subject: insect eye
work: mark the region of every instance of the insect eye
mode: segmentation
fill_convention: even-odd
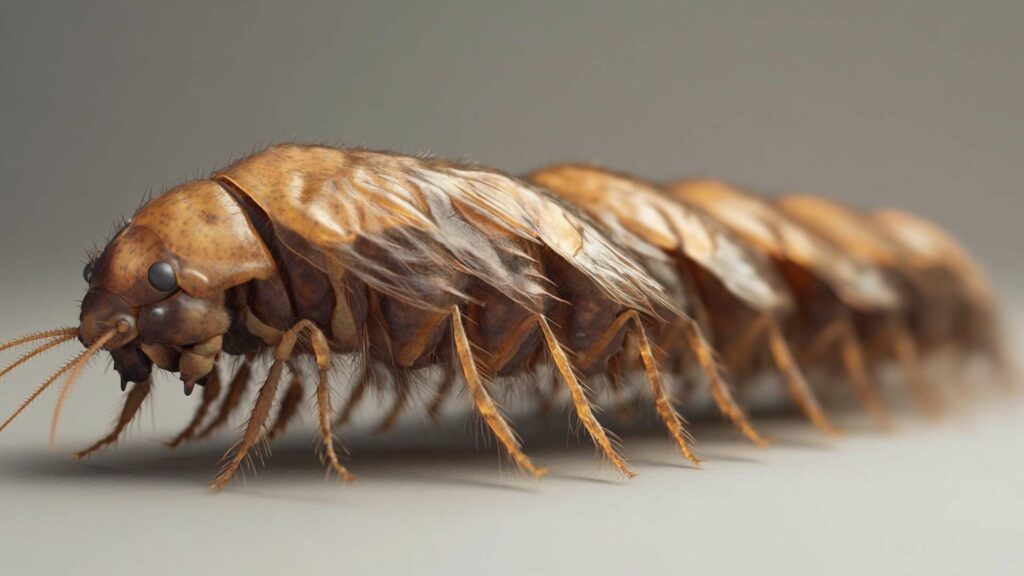
[[[148,274],[149,283],[156,289],[162,292],[173,292],[178,286],[175,272],[171,264],[165,261],[155,262],[149,269]]]
[[[83,269],[83,277],[86,283],[90,283],[95,271],[96,264],[96,260],[91,260],[86,263]]]

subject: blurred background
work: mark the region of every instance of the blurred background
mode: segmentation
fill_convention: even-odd
[[[86,247],[103,241],[114,220],[134,210],[144,195],[202,175],[270,143],[292,140],[366,146],[468,159],[518,174],[555,161],[587,160],[656,180],[699,174],[719,176],[769,192],[808,191],[866,208],[900,207],[932,218],[954,233],[980,259],[1011,306],[1024,286],[1020,255],[1024,242],[1024,58],[1024,4],[1014,1],[965,3],[909,2],[345,2],[324,0],[284,2],[4,2],[0,7],[0,237],[2,338],[34,328],[75,322]],[[726,454],[720,469],[698,474],[640,466],[650,479],[621,486],[607,469],[594,472],[589,448],[547,454],[547,460],[573,458],[592,475],[586,480],[526,484],[527,496],[423,479],[457,463],[399,465],[380,455],[368,467],[383,488],[342,489],[321,483],[317,464],[301,469],[300,489],[279,478],[212,500],[202,492],[228,439],[190,460],[163,461],[159,446],[136,431],[136,450],[86,468],[45,452],[46,408],[39,408],[0,439],[0,493],[9,517],[0,526],[0,555],[9,567],[61,567],[61,555],[48,555],[54,530],[86,525],[76,546],[95,553],[90,537],[112,537],[107,546],[127,545],[115,558],[80,564],[77,571],[134,569],[136,556],[152,561],[148,574],[214,566],[223,573],[325,563],[319,543],[364,572],[476,566],[483,572],[564,573],[573,567],[671,569],[682,558],[708,567],[759,568],[758,557],[787,562],[790,573],[844,559],[832,572],[971,571],[1020,573],[1021,465],[1003,463],[1000,440],[1020,442],[1020,426],[1009,422],[967,438],[948,430],[895,441],[850,440],[844,448]],[[79,387],[65,432],[75,441],[102,432],[117,398],[115,376],[95,370]],[[262,537],[236,522],[268,523],[268,508],[281,519],[272,548],[230,560],[234,539]],[[12,408],[44,366],[0,387],[3,406]],[[461,473],[477,478],[496,474],[494,448],[480,446],[483,457]],[[189,408],[176,387],[161,397],[160,422]],[[955,464],[973,466],[972,473],[947,469],[945,441],[961,449]],[[678,542],[672,535],[692,513],[703,521]],[[699,554],[688,549],[709,533],[723,537]],[[302,461],[312,445],[303,431],[293,458]],[[651,445],[667,462],[673,455],[658,436]],[[550,542],[576,533],[564,550],[572,564]],[[499,477],[520,489],[522,482],[507,470]],[[559,529],[556,535],[535,528],[546,520]],[[788,519],[801,528],[775,533]],[[632,529],[612,537],[600,527]],[[176,466],[189,470],[174,483]],[[434,508],[418,497],[430,491]]]

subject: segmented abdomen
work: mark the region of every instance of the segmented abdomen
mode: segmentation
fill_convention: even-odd
[[[558,196],[495,171],[386,153],[284,144],[248,158],[218,173],[215,179],[242,199],[254,219],[264,220],[283,274],[253,288],[250,305],[258,319],[281,330],[297,317],[313,319],[345,350],[358,350],[366,333],[377,339],[374,351],[400,366],[417,366],[439,359],[448,306],[462,303],[473,317],[475,334],[502,374],[530,365],[538,340],[535,328],[519,328],[538,312],[555,318],[566,344],[579,354],[591,348],[623,310],[641,311],[653,326],[666,326],[681,312],[699,319],[724,347],[743,337],[744,316],[766,314],[799,320],[785,329],[798,345],[806,345],[838,315],[848,312],[898,315],[927,303],[904,304],[900,299],[914,294],[905,268],[857,257],[766,202],[712,181],[683,183],[664,190],[625,176],[585,166],[557,166],[534,173],[528,179]],[[587,369],[598,372],[615,353],[621,337],[598,355]],[[947,340],[957,337],[947,325],[945,334],[918,334],[921,338]],[[679,347],[662,341],[670,358]]]

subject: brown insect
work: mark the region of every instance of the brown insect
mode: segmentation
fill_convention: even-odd
[[[406,404],[414,376],[437,365],[444,368],[430,412],[435,412],[460,375],[480,415],[519,468],[538,477],[546,472],[527,456],[488,388],[550,366],[596,446],[625,477],[635,474],[597,417],[588,386],[618,388],[631,373],[640,371],[669,434],[686,458],[698,463],[663,372],[681,376],[695,366],[706,378],[717,406],[751,441],[764,444],[723,375],[722,366],[737,378],[773,366],[806,416],[823,431],[834,432],[802,368],[842,369],[867,408],[884,421],[883,403],[871,379],[872,367],[892,357],[903,364],[921,398],[931,398],[919,368],[920,355],[944,348],[998,354],[991,294],[976,267],[949,237],[923,222],[894,212],[868,218],[834,205],[795,196],[776,205],[716,182],[690,182],[659,188],[632,178],[587,166],[553,166],[520,180],[486,169],[380,152],[288,144],[269,148],[202,180],[180,185],[144,205],[86,268],[87,290],[79,325],[26,336],[0,346],[0,351],[31,343],[39,344],[0,372],[1,376],[58,344],[77,338],[87,348],[43,383],[2,425],[0,431],[50,386],[65,376],[54,413],[51,442],[65,398],[88,360],[107,350],[125,387],[133,383],[113,432],[76,455],[81,458],[117,440],[151,391],[153,366],[179,374],[188,395],[198,383],[204,389],[193,419],[170,445],[204,437],[227,422],[246,394],[257,357],[271,360],[242,436],[212,488],[225,488],[259,440],[283,433],[303,398],[300,359],[315,361],[318,423],[327,461],[343,480],[352,478],[335,451],[333,433],[383,372],[396,390],[396,400],[382,426],[387,428]],[[347,405],[334,413],[329,376],[342,359],[358,361]],[[230,356],[241,360],[229,383],[220,382]],[[929,292],[937,277],[950,279],[942,293]],[[285,392],[278,392],[286,367],[291,374]],[[822,215],[843,225],[821,227]]]

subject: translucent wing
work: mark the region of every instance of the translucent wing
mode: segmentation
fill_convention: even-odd
[[[676,201],[654,187],[639,180],[591,166],[559,165],[546,168],[531,175],[530,179],[548,188],[586,210],[597,219],[614,227],[618,226],[669,253],[678,253],[692,260],[719,280],[735,296],[758,310],[770,310],[788,306],[790,302],[788,291],[772,265],[766,258],[749,248],[727,229],[699,210]]]
[[[455,279],[468,274],[532,309],[548,289],[547,280],[539,278],[523,243],[547,247],[595,282],[610,298],[628,307],[649,311],[658,306],[674,310],[659,284],[628,258],[591,223],[544,192],[498,172],[388,153],[283,144],[241,161],[216,175],[248,195],[267,213],[277,233],[313,259],[332,259],[376,289],[419,306],[438,307],[447,295],[466,296]]]
[[[808,270],[830,286],[845,303],[853,308],[866,310],[893,309],[900,305],[900,295],[879,267],[852,259],[827,240],[813,233],[760,197],[716,181],[699,180],[675,183],[669,188],[676,196],[703,208],[746,240],[777,259],[792,262]]]

